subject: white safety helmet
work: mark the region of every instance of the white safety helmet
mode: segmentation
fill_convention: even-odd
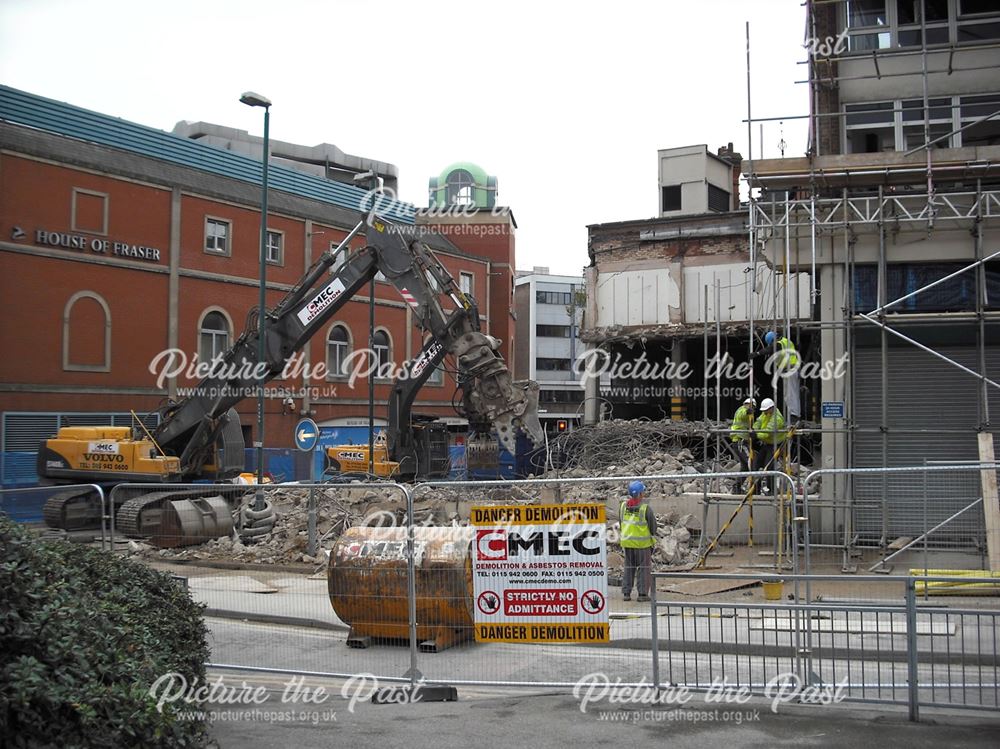
[[[743,405],[745,405],[756,406],[756,402],[754,398],[750,397],[748,397],[743,401]]]
[[[774,401],[770,398],[765,398],[761,404],[761,410],[766,411],[774,407],[775,405]]]

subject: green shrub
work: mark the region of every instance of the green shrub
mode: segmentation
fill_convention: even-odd
[[[204,683],[208,649],[201,605],[193,603],[185,590],[163,573],[99,550],[74,544],[41,542],[0,513],[0,745],[79,747],[163,746],[176,747],[199,746],[206,740],[204,723],[181,718],[177,712],[198,707],[180,702],[158,708],[148,689],[159,676],[175,671],[190,683]]]

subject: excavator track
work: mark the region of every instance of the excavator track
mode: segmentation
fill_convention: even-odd
[[[43,517],[47,527],[68,531],[99,529],[101,525],[101,506],[98,493],[92,489],[83,491],[76,489],[56,493],[49,497],[43,505]]]

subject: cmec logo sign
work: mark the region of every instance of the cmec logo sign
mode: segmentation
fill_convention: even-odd
[[[601,553],[599,532],[591,529],[572,532],[568,530],[551,530],[523,533],[516,530],[502,529],[479,529],[476,535],[477,559],[481,561],[503,561],[524,556],[571,556],[574,552],[588,556],[597,555]]]

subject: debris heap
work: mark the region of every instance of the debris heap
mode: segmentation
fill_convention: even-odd
[[[470,507],[477,504],[601,502],[608,507],[609,565],[613,571],[622,567],[622,555],[618,541],[618,508],[626,493],[622,477],[648,477],[673,473],[678,479],[646,479],[647,495],[657,513],[658,528],[653,557],[655,567],[685,565],[694,562],[701,537],[701,519],[677,508],[691,506],[681,495],[733,492],[735,478],[702,478],[703,473],[738,471],[738,464],[723,446],[716,459],[716,440],[711,431],[728,427],[711,422],[612,420],[566,432],[550,442],[546,471],[540,477],[548,483],[482,487],[413,487],[415,524],[437,526],[468,523]],[[406,525],[406,502],[400,490],[388,485],[350,483],[313,486],[281,485],[267,491],[278,516],[273,532],[254,545],[245,545],[236,538],[215,539],[200,546],[161,550],[132,541],[132,549],[145,555],[172,559],[237,561],[249,563],[322,565],[330,548],[346,529],[356,525],[397,526]],[[308,554],[309,493],[316,497],[316,554]],[[605,477],[609,480],[581,483],[560,481],[564,479]],[[809,470],[794,466],[800,476]],[[250,493],[243,502],[254,500]]]

